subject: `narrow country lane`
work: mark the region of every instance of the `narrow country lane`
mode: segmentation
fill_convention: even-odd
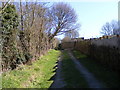
[[[88,71],[79,61],[75,58],[70,50],[66,50],[66,52],[73,63],[76,70],[77,68],[78,72],[80,72],[82,75],[84,79],[87,83],[88,84],[88,88],[105,88],[105,86],[104,86],[95,78],[93,74]],[[62,88],[66,87],[67,83],[67,82],[64,81],[64,78],[66,78],[62,76],[65,76],[61,74],[63,74],[62,71],[62,67],[63,69],[62,64],[63,64],[62,60],[65,60],[63,58],[59,58],[56,73],[55,78],[53,84],[49,87],[52,88]],[[78,78],[82,76],[78,75],[76,76],[74,77],[75,76],[71,77],[74,79],[76,77]],[[75,87],[77,86],[73,85],[71,86]],[[79,88],[82,88],[80,85]],[[67,66],[70,67],[72,66]],[[82,81],[81,82],[82,84]]]
[[[76,69],[78,69],[80,73],[82,73],[89,86],[89,88],[104,88],[104,86],[97,80],[96,79],[93,74],[88,71],[79,61],[75,58],[71,52],[72,51],[68,51],[68,53],[75,65]]]

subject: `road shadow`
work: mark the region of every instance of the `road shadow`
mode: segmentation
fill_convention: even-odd
[[[52,79],[53,83],[50,85],[49,89],[51,89],[64,88],[65,86],[65,81],[64,83],[63,78],[61,74],[62,74],[61,71],[62,60],[62,56],[61,55],[58,59],[58,61],[56,61],[56,64],[58,64],[53,67],[54,71],[52,72],[56,73],[47,81],[51,81]]]
[[[53,68],[54,69],[53,74],[55,71],[55,74],[47,81],[52,81],[50,80],[54,81],[56,76],[56,73],[58,66],[58,61],[56,62],[57,66],[56,64]],[[54,82],[53,82],[50,87],[51,89],[51,87]]]

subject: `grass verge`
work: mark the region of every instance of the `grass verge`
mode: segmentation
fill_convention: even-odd
[[[31,64],[33,65],[28,65],[20,66],[18,69],[10,71],[10,72],[3,73],[2,76],[2,88],[49,88],[53,81],[49,81],[49,79],[56,73],[52,72],[55,70],[53,68],[56,64],[56,62],[58,58],[60,55],[60,51],[52,50],[51,50],[44,56],[43,56],[38,60],[36,60],[36,61]]]
[[[73,51],[74,56],[79,60],[80,60],[81,63],[92,73],[93,73],[93,74],[97,79],[103,83],[103,85],[104,85],[109,88],[119,88],[120,84],[120,82],[119,75],[116,73],[110,70],[106,67],[100,64],[96,61],[92,59],[91,59],[85,55],[81,53],[78,51]]]
[[[67,52],[68,51],[63,51],[62,54],[62,69],[64,80],[65,80],[67,84],[66,88],[88,88],[88,85],[83,76],[80,72],[76,69],[74,64]]]

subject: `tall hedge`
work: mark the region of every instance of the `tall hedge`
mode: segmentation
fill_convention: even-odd
[[[18,20],[18,16],[16,12],[15,6],[10,4],[8,4],[6,8],[2,11],[1,19],[1,23],[2,29],[1,28],[2,38],[2,68],[7,69],[11,69],[15,68],[13,67],[15,62],[16,62],[17,54],[17,45],[16,41],[17,37],[17,28],[19,23]]]

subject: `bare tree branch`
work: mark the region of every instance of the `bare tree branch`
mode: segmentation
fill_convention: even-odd
[[[47,14],[49,19],[47,20],[49,21],[47,25],[50,26],[48,27],[52,29],[46,29],[49,31],[47,31],[50,38],[51,39],[52,39],[56,36],[63,33],[73,30],[77,29],[78,28],[77,21],[77,16],[73,8],[71,8],[71,6],[65,3],[56,3],[58,4],[53,4],[52,8],[49,8],[51,9],[47,12],[49,13]]]
[[[4,6],[3,4],[1,11],[0,9],[0,13],[2,13],[2,11],[6,8],[10,1],[11,0],[8,0]]]
[[[118,22],[114,20],[113,19],[110,23],[108,22],[104,25],[102,27],[101,34],[106,35],[115,35],[120,34],[119,25],[118,27]]]

